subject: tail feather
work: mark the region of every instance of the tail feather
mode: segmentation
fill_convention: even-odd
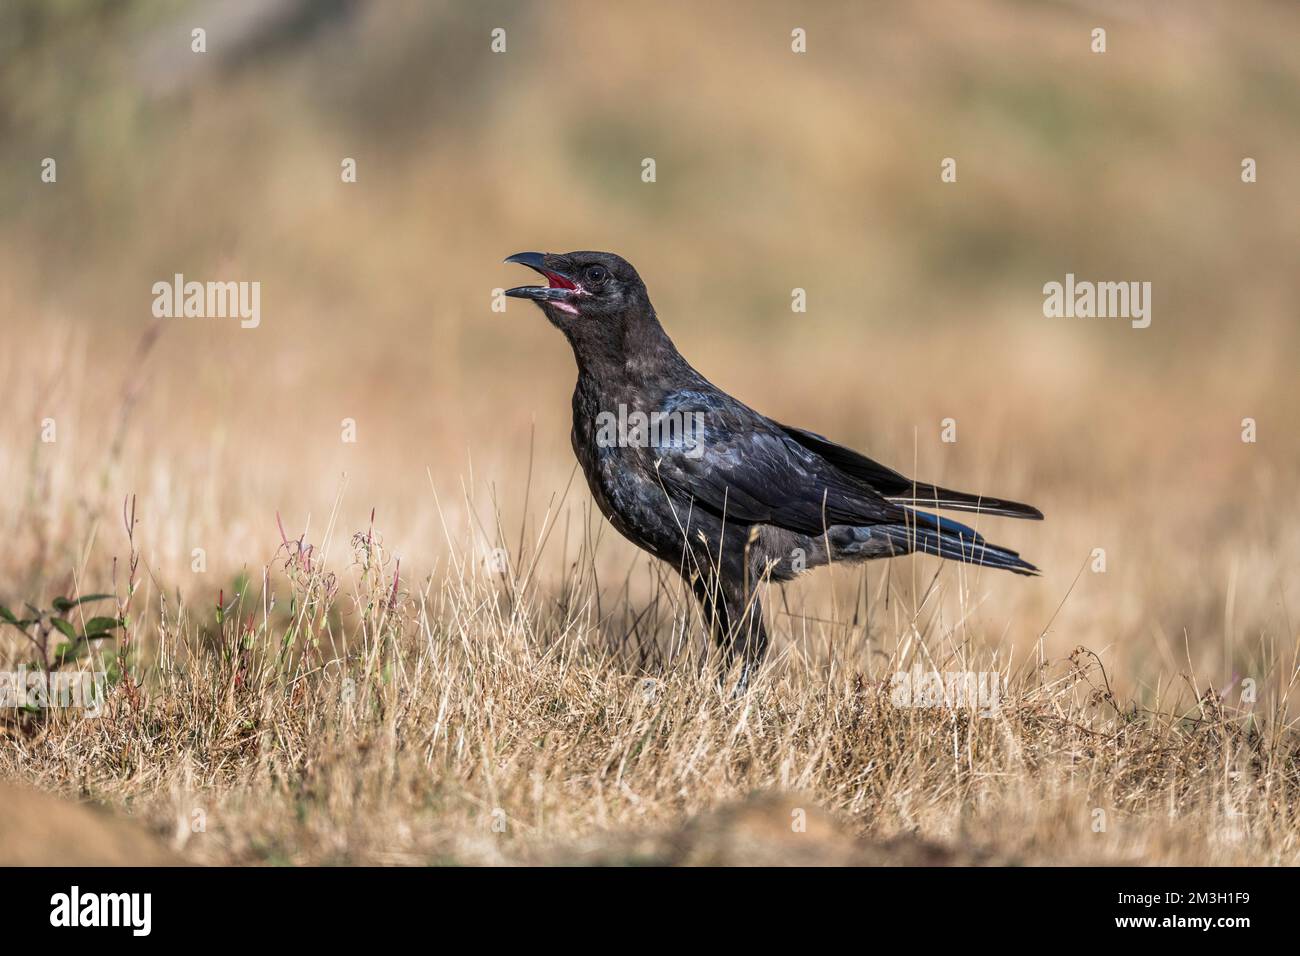
[[[957,522],[909,509],[908,514],[912,520],[905,524],[877,526],[872,528],[872,533],[883,536],[901,554],[919,552],[976,565],[1007,570],[1024,575],[1037,575],[1039,570],[1010,549],[990,544],[974,530]]]
[[[1043,520],[1042,512],[1032,506],[1010,500],[981,496],[918,483],[901,494],[890,494],[885,497],[899,504],[924,506],[947,510],[970,512],[988,515],[1036,520]]]
[[[866,484],[884,498],[901,505],[915,505],[943,509],[1042,521],[1043,513],[1033,506],[1011,500],[957,491],[926,483],[917,482],[884,465],[808,430],[781,425],[784,432],[795,441],[817,454],[847,475]]]

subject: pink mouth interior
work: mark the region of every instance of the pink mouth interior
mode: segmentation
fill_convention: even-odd
[[[542,270],[548,281],[549,287],[553,288],[572,289],[577,289],[575,284],[563,276],[547,270]]]

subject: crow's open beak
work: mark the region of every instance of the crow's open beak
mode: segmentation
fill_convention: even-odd
[[[544,276],[548,282],[548,286],[524,286],[507,289],[504,294],[508,296],[531,299],[540,302],[549,302],[559,305],[567,311],[577,311],[565,301],[581,292],[574,280],[560,272],[547,268],[545,264],[545,255],[537,252],[525,252],[509,256],[504,262],[526,265]]]

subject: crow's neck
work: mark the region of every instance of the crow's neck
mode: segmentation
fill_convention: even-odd
[[[653,308],[627,313],[617,330],[605,330],[601,336],[587,337],[575,331],[568,335],[578,365],[580,382],[614,388],[621,386],[643,387],[652,382],[667,384],[693,372],[662,327]]]

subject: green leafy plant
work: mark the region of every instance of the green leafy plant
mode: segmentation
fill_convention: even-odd
[[[73,598],[57,597],[49,610],[25,604],[26,616],[20,617],[6,606],[0,605],[0,620],[19,630],[37,651],[38,659],[34,663],[47,673],[59,667],[79,660],[94,649],[94,642],[114,638],[114,632],[124,625],[120,617],[94,616],[87,619],[76,613],[77,609],[96,602],[116,599],[110,594],[90,594]]]

